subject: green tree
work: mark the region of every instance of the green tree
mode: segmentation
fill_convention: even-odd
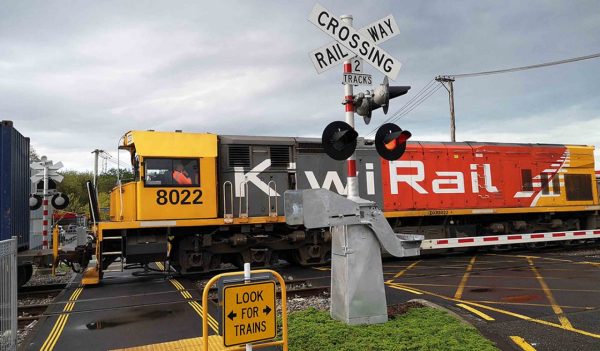
[[[35,162],[40,162],[41,160],[39,156],[33,147],[30,147],[29,157],[29,161],[30,163]]]
[[[86,181],[94,179],[92,172],[80,172],[72,170],[68,170],[60,173],[64,176],[63,181],[57,185],[57,190],[68,195],[70,201],[69,206],[64,210],[77,213],[89,215],[89,203],[86,185]],[[110,192],[117,184],[117,169],[110,169],[106,172],[98,175],[97,180],[98,203],[100,210],[100,216],[101,220],[109,220]],[[133,180],[133,175],[131,171],[125,170],[120,171],[122,182]]]

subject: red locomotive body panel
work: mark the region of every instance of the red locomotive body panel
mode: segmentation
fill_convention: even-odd
[[[541,188],[541,176],[552,188],[554,178],[559,177],[559,171],[565,167],[568,156],[567,146],[557,145],[517,145],[466,143],[456,144],[446,143],[410,143],[400,161],[382,161],[381,165],[383,182],[384,211],[418,210],[481,209],[530,207],[535,206],[540,196]]]

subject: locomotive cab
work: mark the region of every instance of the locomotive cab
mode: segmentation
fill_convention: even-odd
[[[134,181],[115,188],[111,193],[110,221],[122,222],[139,221],[176,220],[211,218],[217,217],[216,195],[216,173],[217,135],[205,134],[171,132],[131,131],[124,136],[120,148],[130,152],[136,177]]]

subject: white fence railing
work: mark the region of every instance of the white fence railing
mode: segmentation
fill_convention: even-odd
[[[0,241],[0,351],[16,350],[17,346],[17,240],[15,236],[12,239]]]

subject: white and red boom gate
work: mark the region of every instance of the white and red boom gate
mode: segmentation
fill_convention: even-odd
[[[564,241],[594,239],[600,239],[600,230],[584,230],[538,233],[516,234],[485,236],[436,239],[423,240],[421,246],[421,250],[438,249],[486,246],[517,244],[531,244],[555,241]]]

